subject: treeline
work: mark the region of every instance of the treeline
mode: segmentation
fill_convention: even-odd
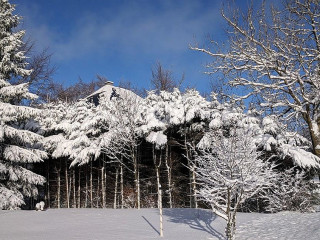
[[[242,192],[237,188],[229,203],[234,203],[242,209],[262,211],[272,208],[278,210],[308,209],[315,201],[314,186],[310,179],[319,168],[319,105],[318,48],[308,44],[318,38],[318,32],[314,30],[309,42],[304,40],[305,34],[311,29],[309,19],[319,18],[317,4],[307,0],[303,6],[296,1],[289,3],[283,14],[288,14],[284,22],[292,20],[295,24],[289,26],[309,26],[300,34],[278,22],[278,11],[273,12],[275,24],[280,26],[270,28],[277,41],[271,39],[266,35],[269,22],[263,19],[256,24],[263,24],[261,28],[255,29],[255,24],[248,24],[249,30],[239,28],[237,19],[222,15],[236,32],[230,54],[212,53],[205,49],[193,48],[206,53],[218,60],[213,72],[221,70],[229,80],[229,85],[243,87],[250,92],[242,97],[225,96],[218,99],[218,94],[213,92],[210,99],[202,97],[195,89],[179,90],[184,78],[179,81],[174,81],[171,73],[159,64],[153,69],[151,82],[155,90],[138,94],[124,88],[106,85],[103,76],[88,84],[81,81],[70,87],[52,83],[51,78],[54,68],[50,67],[50,54],[45,51],[38,55],[31,55],[32,45],[23,43],[24,31],[15,31],[21,18],[13,13],[15,7],[6,0],[0,0],[0,54],[0,209],[16,209],[22,206],[32,208],[36,201],[45,200],[48,207],[112,207],[116,208],[133,207],[158,207],[163,202],[165,207],[192,207],[205,206],[204,198],[199,198],[207,180],[199,166],[207,156],[217,160],[210,163],[218,163],[218,149],[228,149],[226,144],[236,137],[236,147],[227,152],[239,153],[242,147],[236,129],[244,136],[250,132],[251,149],[260,154],[256,155],[251,151],[247,159],[249,166],[255,158],[264,163],[273,163],[275,172],[288,174],[274,178],[272,186],[261,186],[273,196],[267,199],[257,191],[244,202],[237,202]],[[293,129],[307,129],[307,136],[311,141],[286,126],[294,118],[305,124],[294,123]],[[99,93],[95,94],[100,104],[93,104],[87,96],[99,88]],[[253,100],[255,95],[259,99],[248,108],[240,101],[246,98]],[[229,168],[224,166],[215,174],[230,173]],[[242,181],[231,176],[231,183]],[[253,22],[252,11],[246,21]],[[285,186],[286,191],[274,191]],[[244,189],[247,182],[243,182],[240,189]],[[279,31],[290,32],[284,36]],[[302,8],[309,11],[295,11]],[[265,37],[266,42],[257,39]],[[298,55],[285,55],[294,52]],[[222,144],[214,146],[217,141]]]
[[[296,133],[289,132],[275,115],[262,117],[253,109],[245,114],[243,105],[231,100],[221,104],[217,99],[216,94],[212,93],[211,100],[207,100],[195,90],[188,90],[182,93],[176,88],[172,92],[164,91],[150,91],[146,98],[142,98],[130,91],[107,84],[99,97],[99,105],[95,105],[86,98],[70,104],[63,102],[42,105],[42,115],[37,120],[41,123],[45,149],[49,156],[48,160],[38,165],[35,171],[47,178],[47,182],[41,196],[50,207],[112,207],[116,208],[131,207],[158,207],[160,189],[163,193],[163,206],[168,207],[197,207],[206,203],[199,201],[197,195],[199,187],[197,180],[195,159],[201,149],[205,148],[211,144],[208,134],[213,131],[226,130],[234,128],[249,128],[253,130],[255,144],[264,160],[276,163],[279,171],[293,167],[310,171],[319,167],[318,157],[305,150],[310,144],[308,140]],[[244,209],[264,209],[255,202],[254,206],[244,206]],[[109,98],[113,88],[118,93],[116,98]]]

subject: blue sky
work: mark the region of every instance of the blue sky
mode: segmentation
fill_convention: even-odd
[[[140,0],[133,1],[117,0],[22,0],[12,0],[11,2],[17,4],[15,12],[24,18],[21,28],[26,29],[27,33],[35,42],[38,49],[48,48],[53,54],[52,63],[58,68],[53,78],[67,86],[77,81],[79,77],[88,82],[95,78],[97,73],[106,77],[117,85],[121,80],[130,81],[138,87],[150,88],[151,69],[159,60],[166,69],[171,69],[178,80],[184,72],[186,86],[195,87],[202,92],[209,92],[209,77],[202,73],[205,71],[204,64],[211,59],[201,53],[190,50],[188,45],[203,44],[208,40],[208,36],[219,41],[225,41],[225,24],[220,14],[223,0],[192,1],[186,0]],[[240,7],[247,6],[248,0],[239,0],[235,3]]]

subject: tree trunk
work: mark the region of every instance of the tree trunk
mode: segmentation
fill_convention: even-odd
[[[102,190],[101,188],[102,194],[102,208],[106,208],[106,188],[105,184],[106,178],[105,173],[106,175],[105,166],[105,161],[103,158],[102,162],[103,160],[101,171],[101,186]]]
[[[121,163],[120,165],[120,186],[121,202],[121,209],[125,208],[124,207],[124,192],[123,177],[123,167]]]
[[[86,164],[86,179],[85,194],[85,208],[89,207],[88,206],[88,167]]]
[[[319,157],[320,157],[320,118],[316,120],[318,121],[316,122],[312,122],[309,116],[308,117],[307,121],[310,133],[313,149],[313,153]]]
[[[114,195],[114,204],[113,208],[116,209],[117,207],[117,194],[118,190],[117,192],[118,184],[118,168],[116,168],[115,184]]]
[[[93,208],[93,173],[92,160],[90,163],[90,207]]]
[[[167,170],[168,186],[169,203],[169,207],[171,208],[173,207],[172,194],[172,175],[171,162],[171,158],[169,158],[169,147],[167,143],[166,147],[165,162],[165,163]]]
[[[162,191],[160,188],[159,193],[159,208],[160,224],[160,237],[163,237],[163,216],[162,201]]]
[[[79,166],[78,171],[78,204],[77,202],[78,208],[81,208],[81,170]]]
[[[74,168],[72,173],[74,174],[72,174],[73,176],[72,175],[73,181],[73,208],[76,208],[76,181],[75,170]]]
[[[69,186],[68,171],[68,163],[66,158],[65,163],[65,180],[66,196],[66,202],[67,208],[70,208],[69,191]]]
[[[141,205],[141,197],[140,193],[141,195],[140,188],[140,176],[138,168],[137,170],[137,208],[140,209]]]
[[[71,169],[69,172],[69,181],[68,179],[69,186],[69,190],[68,194],[69,200],[69,207],[71,208],[72,203],[71,201],[71,197],[72,185],[72,181],[73,177],[71,176],[73,176],[72,171]]]
[[[161,200],[162,202],[162,199],[160,195],[161,188],[160,179],[159,171],[159,167],[156,167],[156,171],[157,185],[158,202],[157,206],[158,206],[159,209],[161,204],[162,206]]]
[[[132,155],[133,159],[135,182],[135,190],[136,200],[136,204],[135,204],[137,209],[140,209],[141,202],[140,201],[140,183],[139,174],[138,163],[136,151],[137,151],[135,146]]]
[[[187,138],[187,128],[185,127],[186,130],[185,131],[184,145],[186,152],[186,157],[188,162],[189,174],[190,192],[190,207],[191,209],[194,205],[195,208],[198,208],[198,205],[196,195],[196,179],[195,170],[193,165],[191,161],[191,157],[189,152]]]
[[[61,174],[60,176],[61,172],[61,160],[59,160],[59,168],[57,170],[57,208],[60,208],[61,206],[61,201],[60,203],[61,197]]]
[[[228,240],[233,240],[235,236],[234,237],[235,231],[235,215],[232,214],[231,209],[231,203],[232,205],[231,198],[231,191],[229,188],[227,191],[227,203],[226,214],[227,218],[226,235]]]
[[[318,129],[317,136],[315,142],[315,153],[319,158],[320,156],[320,116],[317,120],[317,124],[316,122]]]
[[[192,166],[192,183],[193,195],[193,199],[195,208],[198,208],[197,196],[195,195],[197,194],[196,189],[196,177],[195,168],[196,167]]]
[[[186,158],[188,162],[189,176],[189,206],[191,209],[193,205],[192,204],[193,197],[192,188],[192,181],[193,183],[192,179],[191,166],[190,161],[188,148],[187,141],[187,134],[186,125],[185,127],[184,142],[184,146],[186,153]]]
[[[47,204],[47,208],[50,208],[51,203],[50,200],[50,161],[47,161],[47,183],[46,181],[47,185],[46,183],[47,191],[47,196],[46,194],[47,201],[46,206]]]
[[[98,177],[97,181],[98,185],[97,183],[96,197],[97,201],[96,199],[96,208],[99,208],[100,192],[100,179],[99,170],[98,173]]]
[[[161,188],[160,179],[160,169],[159,171],[161,164],[161,154],[160,157],[159,164],[157,161],[157,156],[155,146],[153,143],[153,160],[155,168],[156,173],[157,189],[157,196],[158,200],[157,202],[157,206],[159,209],[161,204],[162,206],[162,199],[160,195]]]
[[[230,220],[230,222],[228,219],[226,230],[226,235],[228,240],[232,240],[236,237],[234,235],[235,230],[235,226],[234,222]]]

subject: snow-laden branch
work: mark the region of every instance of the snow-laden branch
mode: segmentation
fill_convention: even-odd
[[[320,118],[319,110],[320,102],[320,26],[320,17],[319,13],[320,5],[318,1],[305,1],[295,0],[286,2],[282,11],[278,11],[273,7],[269,13],[264,5],[255,10],[251,9],[245,14],[236,14],[230,16],[223,11],[222,16],[230,26],[229,37],[229,49],[223,52],[219,50],[219,44],[212,50],[191,45],[190,49],[202,52],[213,58],[212,63],[208,64],[208,73],[212,74],[218,72],[226,76],[230,85],[244,87],[250,91],[238,99],[249,98],[253,95],[259,95],[263,101],[264,106],[268,106],[267,111],[271,108],[287,119],[291,117],[302,118],[307,126],[312,140],[313,152],[320,156],[320,151],[316,148],[320,143],[320,132],[314,130],[313,123],[317,123],[319,130]],[[240,21],[239,16],[244,16]]]

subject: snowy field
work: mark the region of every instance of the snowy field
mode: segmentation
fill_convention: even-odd
[[[113,240],[144,240],[160,239],[159,234],[159,217],[157,209],[143,209],[139,210],[131,209],[122,210],[104,209],[52,209],[45,211],[0,211],[0,240],[20,240],[24,239],[41,240],[92,240],[96,239]],[[305,214],[293,212],[284,212],[275,214],[238,213],[238,230],[237,239],[292,239],[320,240],[320,213]],[[207,210],[184,209],[164,209],[164,239],[189,240],[214,239],[225,239],[224,231],[225,223],[222,219],[217,217]]]

